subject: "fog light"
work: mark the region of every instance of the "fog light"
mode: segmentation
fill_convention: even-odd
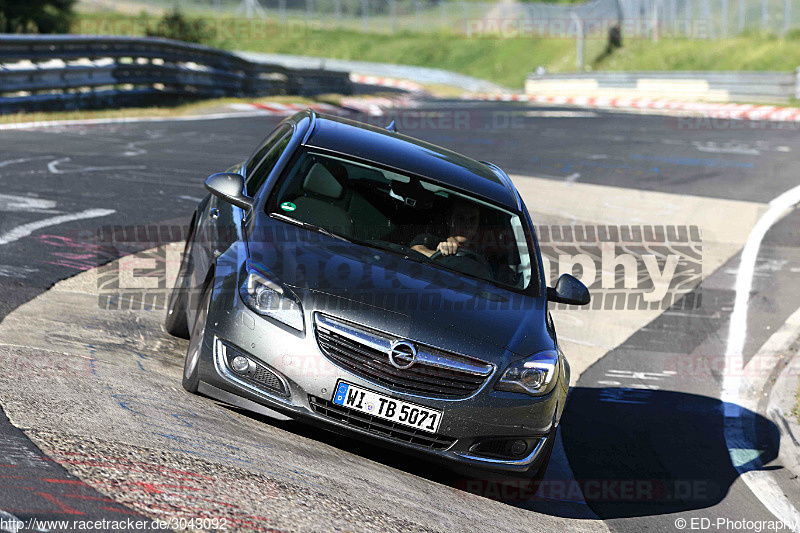
[[[524,454],[527,450],[528,446],[526,441],[522,440],[517,440],[512,443],[511,449],[511,453],[516,456],[520,456]]]
[[[240,355],[233,358],[231,362],[231,365],[234,371],[238,373],[244,373],[248,370],[250,362],[246,357]]]

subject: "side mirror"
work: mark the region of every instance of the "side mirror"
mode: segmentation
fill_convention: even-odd
[[[547,299],[550,301],[572,305],[585,305],[591,302],[590,292],[584,284],[572,275],[564,274],[557,281],[555,288],[551,287],[547,287]]]
[[[240,174],[236,173],[223,172],[211,175],[205,182],[205,187],[214,195],[225,201],[245,210],[249,210],[254,205],[254,199],[244,194],[244,179]]]

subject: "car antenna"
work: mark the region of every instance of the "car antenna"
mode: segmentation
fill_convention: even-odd
[[[397,133],[397,129],[395,120],[393,120],[386,126],[386,130],[396,133]]]

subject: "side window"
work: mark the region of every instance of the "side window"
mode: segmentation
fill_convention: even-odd
[[[254,196],[266,179],[288,144],[291,138],[290,133],[293,127],[286,125],[277,130],[263,145],[247,165],[246,174],[246,191],[249,196]]]

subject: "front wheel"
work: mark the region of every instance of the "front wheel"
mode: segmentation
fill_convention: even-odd
[[[164,325],[167,332],[173,336],[186,339],[190,339],[190,332],[186,316],[187,296],[187,290],[184,285],[185,283],[185,278],[189,276],[189,267],[192,238],[191,234],[187,240],[182,258],[178,276],[174,287],[170,295],[167,308],[167,312]]]
[[[199,382],[199,371],[198,371],[200,355],[202,350],[208,312],[213,291],[213,282],[208,285],[203,293],[197,315],[190,337],[190,342],[187,350],[182,381],[182,385],[184,389],[193,394],[197,393]]]

